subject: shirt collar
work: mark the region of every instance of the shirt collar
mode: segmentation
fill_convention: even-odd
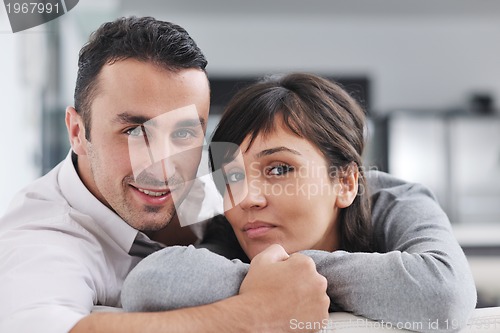
[[[119,216],[96,198],[87,188],[83,183],[78,175],[72,160],[72,151],[71,149],[62,166],[58,176],[58,182],[62,193],[71,207],[82,213],[86,214],[93,218],[98,225],[126,252],[129,252],[137,236],[140,232],[129,225]],[[77,157],[75,154],[75,162]]]

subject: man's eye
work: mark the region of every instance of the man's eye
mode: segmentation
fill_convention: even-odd
[[[293,171],[294,168],[291,166],[283,164],[284,165],[279,165],[272,167],[269,168],[267,174],[271,176],[280,176],[285,174],[291,171]]]
[[[194,136],[194,134],[192,131],[185,129],[181,129],[172,133],[172,138],[177,139],[187,139]]]
[[[241,172],[233,172],[229,174],[227,178],[229,183],[235,183],[245,179],[245,174]]]
[[[138,126],[127,130],[126,133],[126,134],[130,136],[135,137],[143,136],[143,131],[141,126]]]

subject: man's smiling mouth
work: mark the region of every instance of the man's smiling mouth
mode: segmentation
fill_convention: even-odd
[[[176,190],[169,187],[165,188],[166,187],[153,189],[154,188],[144,188],[140,187],[137,185],[129,184],[133,189],[144,195],[153,199],[155,198],[160,199],[170,195],[173,190]]]
[[[166,190],[168,191],[157,192],[159,191],[144,190],[146,189],[137,188],[139,191],[147,195],[154,197],[159,197],[165,195],[171,191]]]

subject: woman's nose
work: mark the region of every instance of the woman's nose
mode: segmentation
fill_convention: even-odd
[[[252,209],[261,209],[265,207],[267,203],[266,195],[264,185],[261,181],[255,179],[247,181],[247,192],[246,194],[239,204],[241,208],[245,210]]]

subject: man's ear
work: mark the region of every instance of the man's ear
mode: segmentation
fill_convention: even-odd
[[[67,107],[66,110],[65,120],[68,132],[70,143],[73,151],[78,155],[87,155],[87,141],[85,138],[85,128],[82,117],[78,113],[73,107]]]
[[[351,205],[355,199],[358,193],[358,183],[359,171],[357,166],[355,163],[351,163],[344,172],[342,176],[339,178],[338,183],[339,189],[336,200],[336,206],[339,208],[345,208]]]

